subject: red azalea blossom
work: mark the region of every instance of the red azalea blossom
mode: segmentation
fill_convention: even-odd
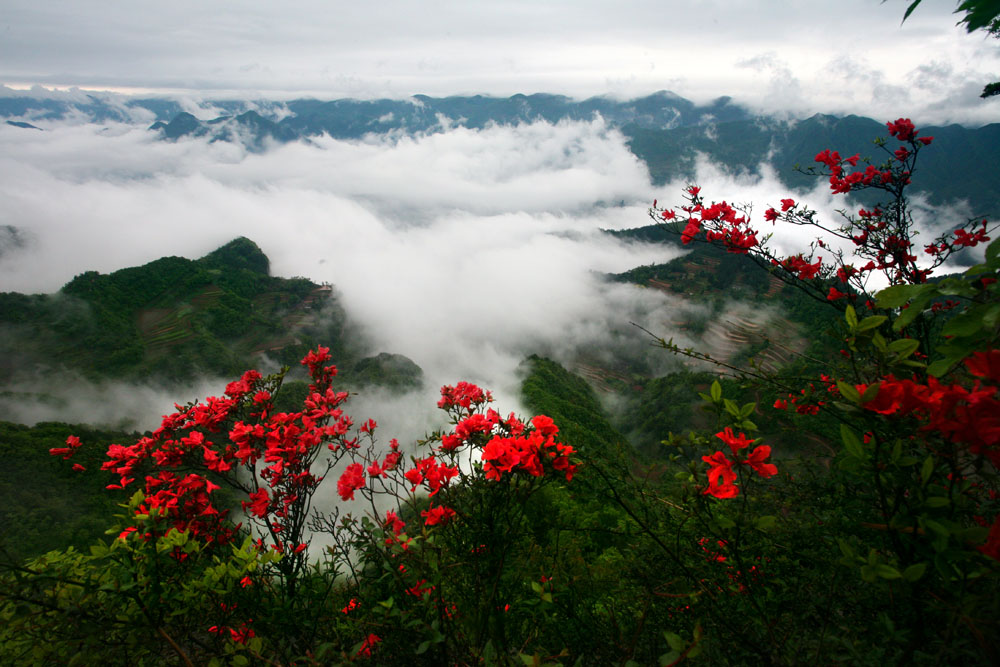
[[[738,436],[734,435],[731,427],[727,427],[721,432],[714,434],[729,446],[732,452],[733,456],[736,456],[738,451],[747,447],[752,444],[753,440],[748,440],[745,434],[741,432]]]
[[[993,559],[1000,561],[1000,514],[994,520],[985,543],[977,548],[980,552]]]
[[[442,525],[448,522],[457,513],[453,509],[442,506],[435,506],[421,512],[421,516],[425,517],[425,525],[429,526]]]
[[[493,398],[490,392],[485,392],[476,385],[463,381],[454,386],[443,386],[441,389],[441,398],[438,403],[438,407],[446,410],[456,406],[468,409],[473,405],[480,405],[485,403],[492,402]]]
[[[82,444],[77,436],[69,435],[66,440],[66,447],[58,448],[51,448],[48,453],[53,456],[60,456],[65,460],[70,459],[76,452]]]
[[[365,639],[357,654],[360,657],[371,657],[372,648],[378,643],[382,641],[378,635],[371,633]]]
[[[702,494],[711,495],[721,499],[735,497],[740,492],[734,483],[737,478],[736,473],[732,470],[733,462],[727,459],[723,452],[718,451],[710,456],[705,456],[701,459],[710,465],[707,475],[709,484],[704,490]]]
[[[365,486],[364,472],[361,463],[351,463],[344,471],[338,480],[337,487],[340,497],[345,500],[354,500],[354,491]]]
[[[770,446],[764,445],[760,445],[753,450],[748,458],[744,463],[749,465],[761,476],[766,478],[777,474],[777,469],[775,465],[763,462],[771,455],[771,450]]]

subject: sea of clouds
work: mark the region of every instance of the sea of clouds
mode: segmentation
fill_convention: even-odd
[[[352,412],[360,419],[375,417],[387,435],[416,436],[435,425],[436,388],[465,379],[495,390],[502,410],[518,409],[519,365],[527,354],[540,353],[569,364],[580,350],[620,345],[646,346],[649,339],[629,321],[666,336],[677,309],[690,307],[662,292],[604,281],[602,275],[669,260],[680,252],[661,245],[621,242],[600,231],[645,226],[652,199],[680,203],[684,182],[654,188],[645,165],[628,150],[623,136],[598,118],[589,122],[537,123],[472,130],[460,126],[422,136],[374,135],[351,142],[322,137],[250,153],[241,144],[193,139],[165,143],[143,125],[41,124],[42,131],[0,125],[0,225],[15,228],[18,243],[8,242],[0,253],[0,291],[52,292],[83,271],[109,272],[169,255],[198,258],[240,235],[254,240],[270,258],[272,274],[334,284],[352,321],[369,337],[375,350],[406,354],[425,370],[425,389],[402,397],[375,392],[355,397]],[[89,386],[78,379],[65,384],[54,405],[6,399],[6,417],[30,423],[44,419],[114,423],[131,418],[139,428],[150,428],[174,403],[221,391],[225,378],[210,378],[182,391],[152,387]],[[702,160],[696,178],[708,199],[755,203],[763,234],[763,209],[789,194],[769,167],[760,176],[738,175]],[[845,202],[832,200],[821,181],[807,197],[811,207],[830,220]],[[794,229],[773,240],[785,252],[804,249],[813,234]]]

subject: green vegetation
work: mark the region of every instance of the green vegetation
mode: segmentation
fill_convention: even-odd
[[[101,470],[107,444],[134,442],[138,434],[93,429],[84,425],[41,423],[32,427],[0,421],[0,457],[4,462],[0,475],[0,525],[4,526],[0,543],[5,557],[18,561],[36,557],[50,550],[74,547],[81,550],[98,540],[104,539],[109,517],[118,511],[117,504],[126,499],[120,493],[117,497],[104,489],[109,482],[107,473]],[[63,447],[69,435],[77,435],[87,446],[73,462],[84,467],[82,471],[72,469],[70,464],[49,454],[49,448]]]
[[[403,356],[382,354],[371,358],[363,340],[351,326],[332,289],[299,277],[290,279],[269,276],[269,260],[253,242],[241,237],[198,260],[168,257],[106,275],[91,271],[75,277],[55,295],[0,294],[0,362],[10,389],[23,377],[33,377],[40,368],[50,375],[66,369],[96,379],[181,381],[204,375],[228,376],[258,365],[262,355],[294,368],[307,350],[321,343],[332,348],[353,387],[380,383],[400,390],[418,384],[421,370]]]

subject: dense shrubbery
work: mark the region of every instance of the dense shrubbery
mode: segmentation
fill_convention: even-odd
[[[107,541],[6,565],[0,588],[0,655],[5,662],[148,664],[671,664],[700,660],[708,664],[995,664],[1000,658],[1000,529],[997,466],[1000,461],[1000,353],[998,349],[1000,241],[988,245],[985,262],[959,275],[929,283],[928,272],[957,250],[988,241],[986,222],[971,221],[917,249],[905,193],[918,153],[931,143],[902,118],[887,127],[900,145],[878,144],[882,162],[824,151],[816,157],[835,192],[868,190],[886,199],[833,226],[790,198],[764,212],[764,220],[813,227],[820,236],[810,253],[779,257],[750,225],[749,211],[705,199],[694,185],[680,208],[652,209],[688,242],[703,238],[758,265],[828,307],[840,351],[777,375],[722,365],[730,380],[686,375],[688,402],[708,409],[687,434],[670,435],[670,421],[636,411],[636,429],[665,428],[663,446],[650,457],[627,452],[585,383],[546,359],[529,359],[523,394],[532,408],[550,415],[524,420],[492,410],[489,393],[465,382],[442,388],[440,404],[450,424],[413,447],[376,443],[374,422],[352,423],[322,347],[304,357],[313,383],[280,405],[283,377],[247,372],[218,398],[178,408],[157,431],[128,446],[112,445],[105,456],[112,486],[135,491]],[[72,464],[88,450],[71,437],[51,452]],[[705,361],[707,355],[657,339],[663,348]],[[241,503],[242,523],[220,494],[223,487]],[[889,288],[872,294],[876,273]],[[671,397],[678,388],[656,386],[656,393]]]

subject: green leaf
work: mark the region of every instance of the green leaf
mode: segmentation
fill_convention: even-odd
[[[908,308],[902,311],[900,315],[895,321],[893,325],[893,329],[898,332],[907,326],[915,319],[922,314],[925,307],[933,295],[931,294],[923,294],[911,302]]]
[[[903,571],[902,575],[905,580],[911,582],[917,581],[924,576],[927,567],[927,563],[918,563],[908,567]]]
[[[902,575],[896,568],[886,564],[880,564],[875,567],[877,575],[882,578],[889,580],[902,578]]]
[[[722,395],[722,389],[720,384],[717,380],[712,383],[710,389],[710,393],[712,401],[717,403],[721,401]]]
[[[985,313],[982,316],[982,322],[988,328],[995,328],[1000,318],[1000,304],[993,304],[987,308]]]
[[[942,537],[946,537],[950,536],[951,532],[946,526],[936,521],[929,519],[925,519],[923,522],[925,527]]]
[[[985,255],[987,262],[991,262],[997,259],[1000,255],[1000,238],[997,238],[988,245],[986,249]]]
[[[853,331],[857,328],[858,323],[857,314],[853,306],[848,304],[845,311],[845,319],[850,330]]]
[[[671,649],[675,651],[682,652],[686,647],[686,642],[678,635],[674,633],[665,631],[664,636]]]
[[[889,344],[888,349],[892,353],[896,354],[898,359],[903,359],[913,354],[919,347],[919,342],[915,339],[899,339]]]
[[[859,391],[852,385],[838,379],[837,383],[837,387],[840,392],[841,396],[847,400],[857,404],[861,404],[861,396]]]
[[[883,335],[876,331],[872,338],[872,342],[875,347],[884,354],[888,353],[887,352],[887,344],[885,339]]]
[[[778,519],[771,515],[760,516],[756,521],[756,528],[765,532],[774,528]]]
[[[888,320],[888,317],[879,315],[877,316],[869,316],[859,322],[857,329],[859,333],[873,329],[878,327]]]
[[[532,581],[531,583],[531,587],[534,592],[539,594],[542,593],[543,589],[542,585],[538,582],[536,581]]]
[[[938,496],[933,496],[927,498],[924,502],[925,506],[932,508],[938,508],[945,507],[951,504],[950,500],[946,497]]]
[[[979,332],[983,327],[983,317],[976,312],[967,312],[953,318],[946,324],[942,330],[942,334],[946,336],[959,336],[963,337],[973,335]]]
[[[861,442],[853,431],[845,424],[841,424],[840,427],[842,441],[847,451],[852,457],[860,459],[866,459],[867,457]]]
[[[946,374],[959,360],[957,359],[946,358],[946,359],[937,360],[929,365],[927,369],[928,374],[939,378]]]
[[[741,418],[740,410],[736,403],[732,399],[723,399],[725,410],[732,416],[737,419]]]
[[[415,654],[420,655],[424,653],[428,650],[431,642],[426,640],[420,643],[415,651]],[[533,662],[529,662],[525,664],[533,664]]]
[[[745,419],[751,415],[752,415],[756,407],[756,403],[747,403],[741,408],[740,413],[740,418]]]
[[[662,667],[666,667],[675,663],[680,659],[681,653],[675,650],[668,653],[662,654],[658,659],[658,664]]]
[[[880,308],[897,308],[903,305],[912,297],[919,293],[923,286],[899,285],[889,287],[881,291],[876,295],[877,305]]]
[[[925,460],[922,465],[920,474],[923,486],[927,484],[934,470],[934,460],[932,455],[929,455]]]

